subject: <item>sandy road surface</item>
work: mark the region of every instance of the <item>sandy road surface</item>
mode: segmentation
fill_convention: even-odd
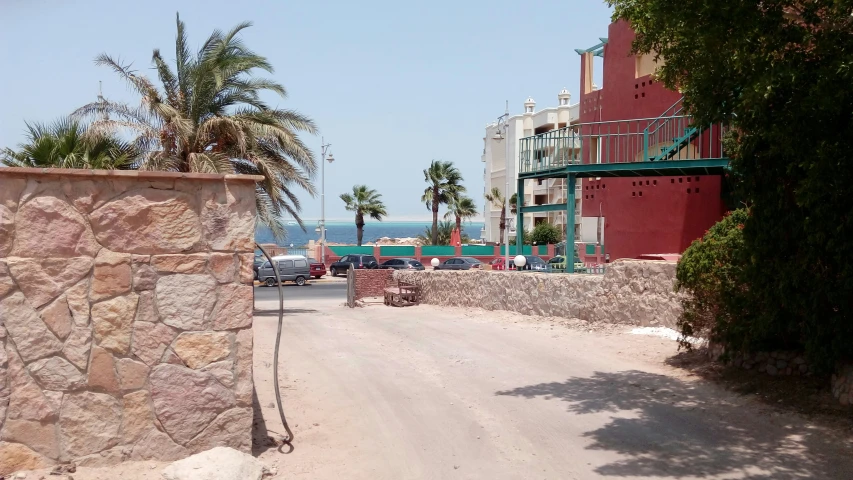
[[[562,326],[547,319],[525,318],[503,312],[468,311],[425,306],[398,309],[380,305],[350,310],[335,300],[288,301],[281,367],[284,408],[296,435],[294,452],[284,455],[272,447],[259,446],[255,451],[267,464],[276,466],[282,478],[341,479],[508,479],[691,478],[734,479],[853,478],[853,458],[849,438],[838,438],[799,417],[778,412],[696,380],[663,364],[663,359],[677,351],[673,341],[625,334],[617,328],[591,332]],[[263,431],[282,432],[273,403],[271,363],[276,317],[261,312],[255,322],[255,374],[260,410],[259,439]],[[259,309],[275,307],[275,302],[258,302]]]

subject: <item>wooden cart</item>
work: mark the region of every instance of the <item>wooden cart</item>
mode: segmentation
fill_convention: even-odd
[[[409,283],[397,281],[385,286],[384,293],[384,304],[399,307],[420,304],[420,287]]]

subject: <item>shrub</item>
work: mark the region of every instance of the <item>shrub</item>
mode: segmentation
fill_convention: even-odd
[[[530,236],[531,241],[537,244],[556,244],[562,240],[562,233],[559,228],[548,222],[542,222],[535,226]]]

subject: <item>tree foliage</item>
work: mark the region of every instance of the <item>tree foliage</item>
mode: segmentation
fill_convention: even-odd
[[[4,149],[0,154],[0,163],[12,167],[47,168],[121,169],[131,169],[139,152],[130,144],[110,134],[86,131],[85,127],[78,122],[67,118],[62,118],[49,125],[39,124],[27,124],[27,141],[19,145],[18,150]]]
[[[438,238],[436,242],[432,242],[433,229],[430,227],[426,227],[424,233],[417,236],[422,245],[442,245],[446,246],[451,244],[451,240],[452,232],[455,227],[454,223],[450,221],[442,221],[438,223],[437,228]],[[461,239],[462,243],[467,243],[470,241],[470,237],[462,231],[461,234]]]
[[[549,222],[545,221],[536,225],[530,234],[530,241],[539,245],[548,244],[558,244],[562,239],[562,233],[559,228]]]
[[[806,350],[815,366],[829,368],[837,361],[853,357],[853,252],[853,123],[853,2],[821,0],[726,1],[694,0],[610,0],[616,18],[628,20],[637,33],[635,51],[659,55],[665,62],[655,74],[668,87],[683,92],[685,105],[698,124],[722,123],[730,130],[726,143],[739,196],[747,201],[750,210],[743,232],[743,279],[745,300],[729,313],[738,316],[739,345],[744,348],[800,346]],[[722,324],[723,333],[734,332],[728,324]]]
[[[455,196],[449,205],[449,209],[445,214],[444,219],[450,219],[454,217],[456,228],[462,231],[462,222],[470,219],[476,217],[479,213],[473,199],[460,195]]]
[[[355,213],[355,222],[357,229],[357,245],[361,247],[363,238],[363,228],[365,224],[364,217],[366,215],[378,221],[382,221],[383,217],[387,216],[386,207],[381,199],[381,195],[375,189],[370,189],[365,185],[355,185],[352,190],[352,194],[346,193],[340,195],[341,200],[344,201],[346,210],[351,211]]]
[[[422,200],[432,213],[432,229],[430,238],[433,245],[438,245],[438,214],[441,204],[449,204],[466,190],[462,183],[463,179],[458,169],[449,161],[439,161],[433,160],[428,168],[423,171],[427,186],[422,196]]]
[[[118,59],[103,53],[96,58],[96,64],[111,68],[140,98],[139,106],[101,99],[78,109],[73,116],[93,120],[88,129],[94,132],[121,133],[133,137],[133,145],[141,154],[134,167],[144,170],[165,170],[187,172],[252,174],[265,177],[255,186],[258,219],[271,228],[276,237],[281,238],[286,234],[280,219],[286,213],[302,224],[299,214],[301,207],[296,190],[301,190],[313,195],[314,189],[311,179],[316,169],[314,155],[299,138],[298,133],[315,133],[316,127],[311,119],[295,111],[270,107],[260,96],[269,92],[285,99],[287,91],[280,83],[254,75],[260,70],[272,74],[273,68],[266,58],[250,50],[240,38],[241,32],[252,24],[243,22],[227,32],[214,31],[196,52],[191,52],[184,24],[178,17],[174,67],[165,60],[158,49],[153,50],[152,61],[160,86]]]

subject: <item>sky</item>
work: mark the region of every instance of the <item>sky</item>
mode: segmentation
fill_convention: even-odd
[[[522,113],[525,98],[534,97],[538,109],[557,105],[557,93],[565,86],[578,99],[580,59],[573,49],[591,47],[607,34],[611,11],[602,0],[525,1],[479,0],[414,2],[402,1],[176,1],[148,0],[142,3],[121,1],[1,0],[0,45],[2,108],[0,112],[0,147],[14,147],[24,140],[25,122],[50,122],[97,98],[100,80],[107,99],[138,103],[138,99],[114,73],[92,63],[99,53],[114,55],[154,77],[150,62],[152,50],[159,47],[168,61],[174,62],[175,13],[186,23],[193,51],[217,28],[226,31],[242,20],[254,23],[242,36],[248,46],[269,59],[276,72],[267,76],[285,85],[289,98],[263,97],[273,106],[297,110],[315,119],[321,134],[302,138],[318,155],[323,137],[336,161],[325,166],[326,219],[351,220],[338,196],[363,183],[381,193],[391,220],[424,220],[432,217],[420,200],[425,185],[422,172],[433,159],[454,162],[461,172],[470,196],[482,208],[483,166],[481,159],[485,126],[503,113],[507,99],[511,114]],[[320,171],[315,179],[318,195],[301,194],[304,220],[320,219]]]

